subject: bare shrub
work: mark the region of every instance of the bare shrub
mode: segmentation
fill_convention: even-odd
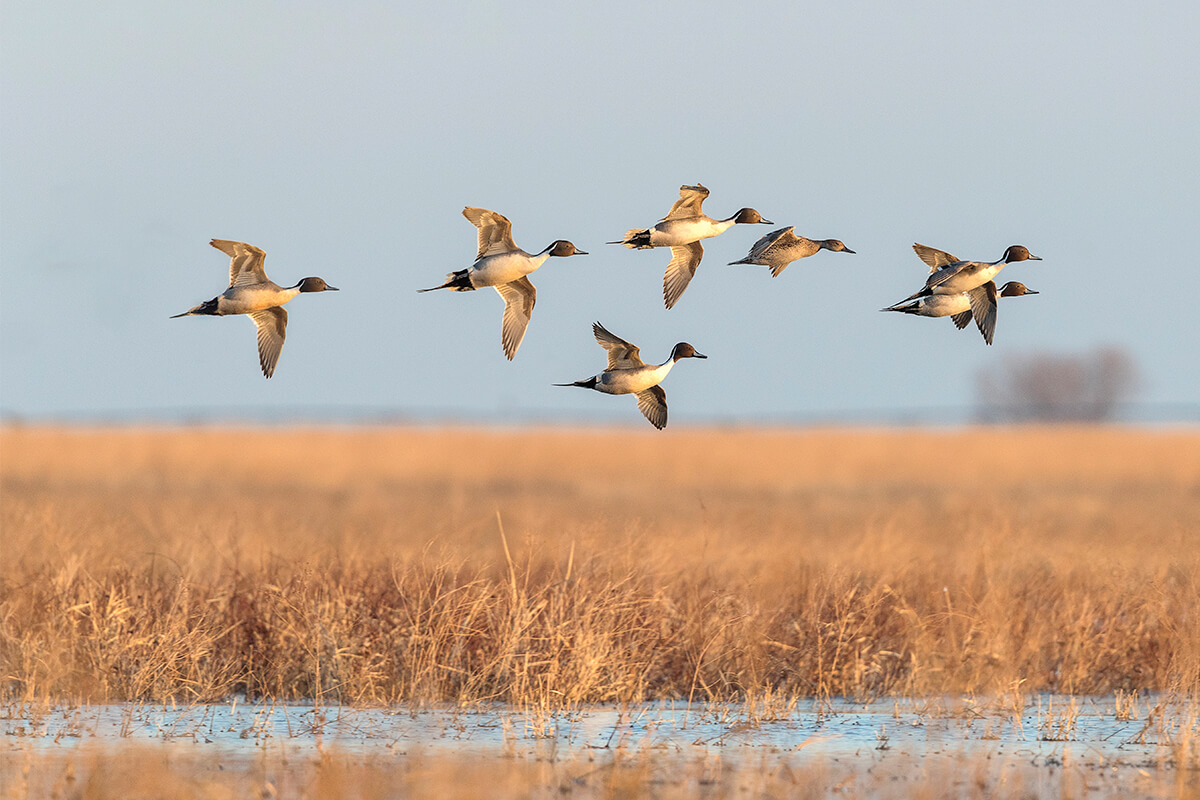
[[[1042,353],[1007,356],[999,369],[982,371],[977,378],[978,417],[985,422],[1106,422],[1114,418],[1120,405],[1130,399],[1139,384],[1138,369],[1129,353],[1114,347],[1102,347],[1082,355]]]

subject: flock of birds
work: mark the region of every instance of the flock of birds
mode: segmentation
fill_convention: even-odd
[[[449,273],[441,285],[417,291],[469,291],[488,286],[495,288],[505,302],[500,338],[506,357],[512,361],[524,337],[536,299],[536,290],[528,277],[549,258],[588,254],[566,240],[556,240],[535,255],[518,248],[512,238],[511,222],[500,213],[468,206],[462,213],[478,230],[478,253],[471,267]],[[922,289],[900,302],[880,310],[930,317],[950,317],[960,330],[973,320],[989,346],[994,338],[997,298],[1037,294],[1020,283],[1011,281],[998,290],[993,278],[1007,263],[1041,259],[1019,244],[1008,247],[1000,259],[993,262],[966,261],[931,247],[914,243],[913,248],[931,271]],[[338,291],[319,277],[307,277],[290,287],[280,287],[265,276],[265,251],[246,243],[213,239],[210,244],[230,256],[230,284],[224,293],[172,318],[202,315],[217,316],[245,314],[255,322],[260,363],[265,378],[272,377],[284,342],[288,315],[283,306],[299,293]],[[743,208],[729,218],[718,220],[704,214],[701,205],[710,192],[703,185],[684,186],[669,213],[652,228],[630,230],[616,243],[632,249],[669,247],[673,254],[664,274],[663,293],[666,309],[673,308],[689,285],[703,256],[702,240],[717,236],[736,224],[773,224],[751,208]],[[686,341],[676,344],[669,358],[661,364],[645,364],[637,347],[595,322],[593,336],[609,355],[605,370],[589,378],[555,386],[576,386],[614,395],[634,394],[640,412],[659,430],[667,425],[667,402],[661,384],[675,363],[684,358],[707,358]],[[768,266],[777,277],[790,263],[821,251],[855,253],[837,239],[813,240],[796,234],[793,226],[771,232],[758,240],[745,258],[730,263]]]

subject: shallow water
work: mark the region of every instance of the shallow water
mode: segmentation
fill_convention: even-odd
[[[585,800],[622,796],[675,799],[815,796],[896,799],[916,796],[958,798],[1184,798],[1200,796],[1200,770],[1196,755],[1177,742],[1200,737],[1200,723],[1193,708],[1140,698],[1133,718],[1118,718],[1115,700],[1043,696],[1013,713],[1003,702],[954,699],[806,703],[765,713],[761,706],[652,703],[631,708],[597,707],[552,714],[504,706],[359,709],[294,703],[162,707],[138,704],[46,708],[10,705],[0,720],[0,785],[6,798],[61,797],[122,798],[130,796],[306,798],[573,798]]]
[[[2,722],[7,751],[62,752],[88,744],[184,743],[231,758],[256,755],[264,748],[301,755],[330,748],[349,753],[418,753],[431,756],[500,753],[515,755],[557,749],[656,751],[663,757],[689,758],[718,751],[725,759],[793,754],[837,756],[872,753],[922,757],[939,753],[998,753],[1049,764],[1071,758],[1075,763],[1158,765],[1171,758],[1171,740],[1184,726],[1197,724],[1183,709],[1162,705],[1148,724],[1152,700],[1139,702],[1136,719],[1119,718],[1114,700],[1043,696],[1026,705],[1019,718],[996,703],[984,704],[968,700],[903,700],[858,704],[841,701],[807,704],[767,714],[744,706],[655,703],[629,708],[601,707],[551,714],[505,706],[360,709],[299,704],[245,704],[168,707],[136,704],[61,707],[50,710],[12,706]]]

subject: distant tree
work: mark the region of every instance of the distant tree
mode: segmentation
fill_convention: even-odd
[[[978,417],[985,422],[1057,422],[1061,421],[1098,422],[1112,419],[1119,405],[1129,399],[1139,386],[1137,366],[1127,352],[1114,347],[1102,347],[1083,355],[1035,353],[1006,357],[998,369],[983,371],[977,376],[977,397]]]

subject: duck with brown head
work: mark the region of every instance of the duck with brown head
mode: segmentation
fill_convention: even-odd
[[[680,196],[664,219],[650,229],[629,229],[622,240],[607,243],[620,244],[632,249],[645,249],[670,246],[673,254],[664,274],[663,289],[664,301],[667,308],[672,308],[690,283],[703,256],[701,240],[717,236],[736,224],[773,224],[753,208],[743,208],[727,219],[717,220],[703,214],[702,204],[710,191],[700,184],[680,187]]]
[[[771,267],[772,277],[776,277],[793,261],[813,255],[823,249],[836,252],[856,253],[838,239],[814,240],[794,234],[794,226],[771,232],[758,240],[745,258],[730,263],[730,265],[745,264]]]
[[[665,392],[660,385],[675,363],[684,358],[707,359],[688,342],[680,342],[675,345],[668,360],[658,365],[648,365],[640,359],[639,348],[609,332],[598,321],[592,325],[595,340],[607,350],[608,364],[604,371],[586,379],[555,386],[576,386],[614,395],[631,394],[636,395],[639,411],[659,430],[667,425],[667,408]]]
[[[424,292],[446,289],[453,291],[468,291],[487,286],[495,288],[506,304],[502,319],[501,344],[506,357],[512,361],[523,340],[536,300],[536,289],[528,277],[550,257],[563,257],[588,254],[566,240],[556,240],[535,256],[515,246],[510,220],[497,212],[475,207],[466,207],[462,214],[478,228],[478,248],[476,260],[469,268],[448,273],[444,284],[417,291]]]
[[[210,244],[231,257],[229,288],[220,295],[172,318],[187,316],[218,316],[243,314],[249,316],[257,327],[257,340],[261,371],[266,378],[272,377],[285,339],[288,316],[283,306],[300,293],[309,293],[339,290],[318,277],[306,277],[292,287],[282,288],[266,277],[264,266],[265,251],[242,242],[213,239]]]

